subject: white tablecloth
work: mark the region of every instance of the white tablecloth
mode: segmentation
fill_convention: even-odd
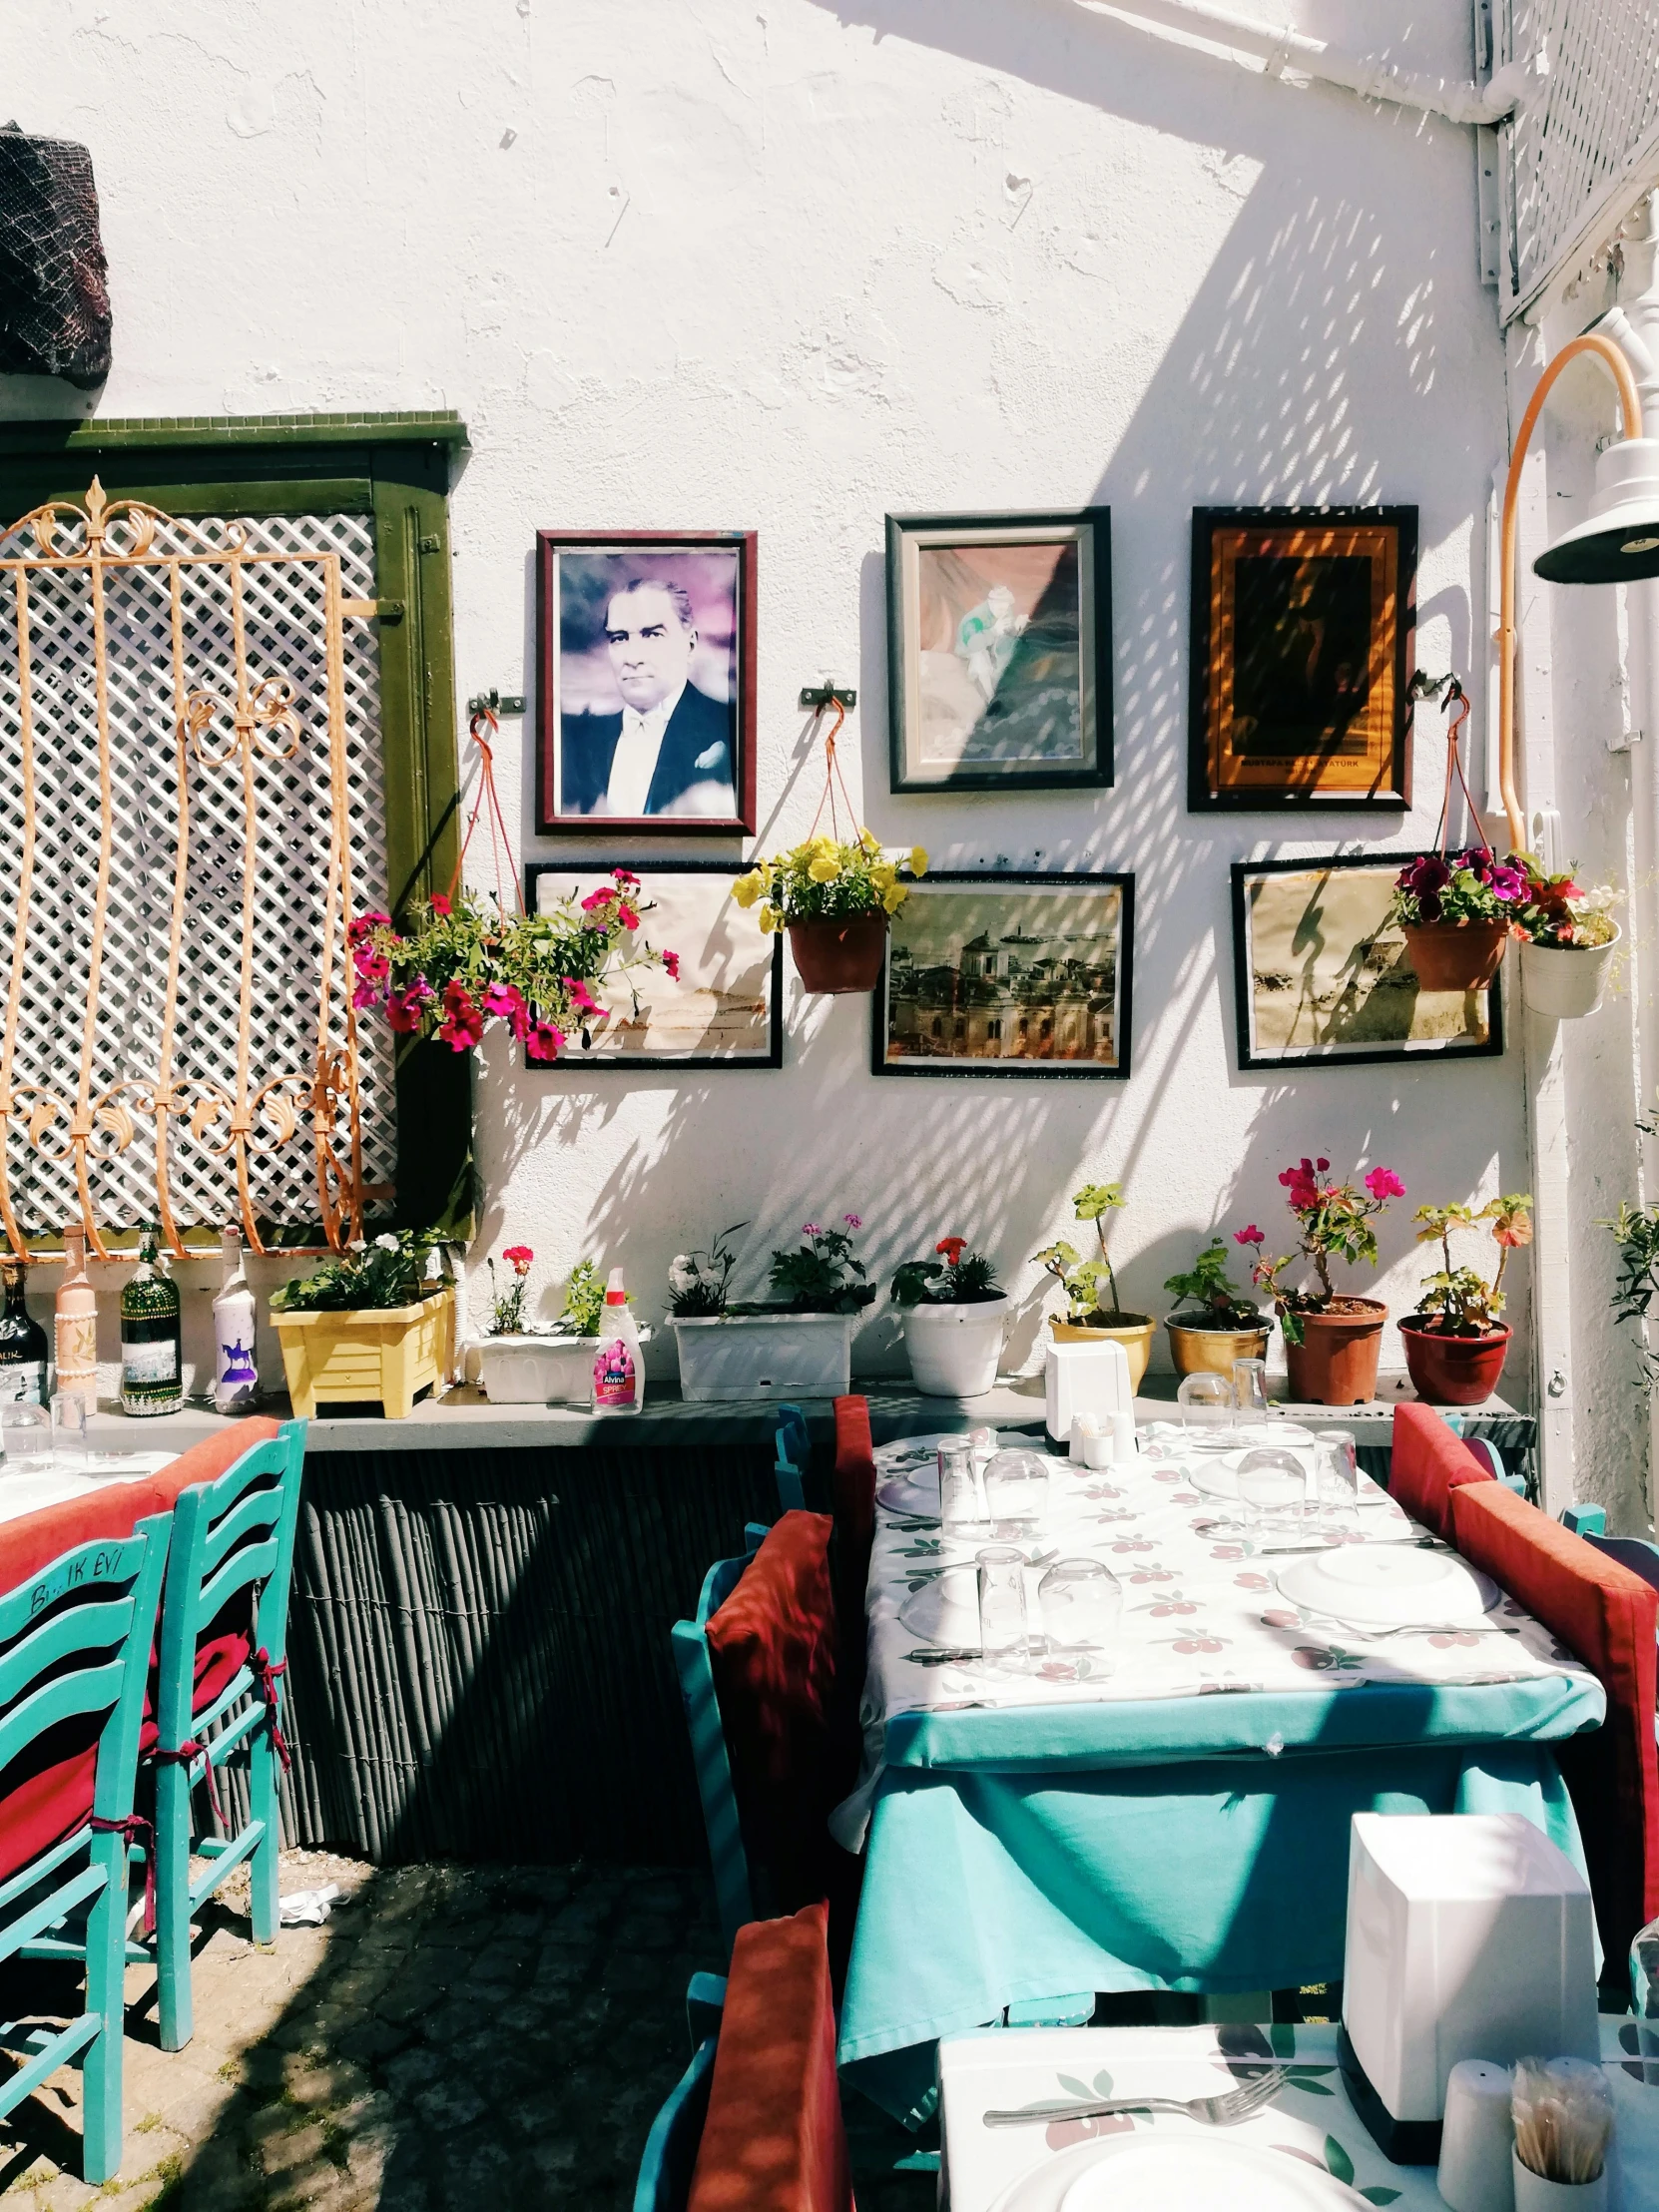
[[[75,1472],[55,1465],[48,1471],[12,1471],[0,1462],[0,1523],[86,1494],[105,1484],[134,1480],[161,1470],[180,1455],[171,1451],[122,1453],[119,1463],[95,1463]]]

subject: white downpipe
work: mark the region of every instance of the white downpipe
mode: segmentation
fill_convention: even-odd
[[[1547,74],[1547,57],[1541,52],[1529,61],[1506,64],[1484,86],[1405,72],[1378,59],[1351,55],[1288,26],[1278,27],[1200,0],[1076,0],[1092,12],[1107,12],[1260,59],[1271,76],[1289,71],[1349,90],[1363,98],[1384,100],[1465,125],[1488,128],[1511,114],[1532,80]]]

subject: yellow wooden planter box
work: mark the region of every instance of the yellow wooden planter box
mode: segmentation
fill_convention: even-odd
[[[324,1312],[275,1312],[271,1318],[277,1332],[292,1410],[298,1416],[314,1416],[319,1402],[379,1402],[387,1418],[408,1416],[417,1390],[439,1384],[451,1371],[454,1325],[453,1290],[447,1286],[440,1294],[401,1308]]]

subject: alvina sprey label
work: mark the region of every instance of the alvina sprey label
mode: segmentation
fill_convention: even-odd
[[[594,1403],[596,1407],[618,1408],[634,1405],[638,1383],[636,1360],[626,1340],[619,1338],[601,1345],[594,1364]]]

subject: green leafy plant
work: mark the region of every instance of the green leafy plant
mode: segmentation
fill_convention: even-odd
[[[803,1244],[792,1251],[774,1250],[769,1279],[778,1302],[793,1311],[843,1314],[855,1312],[873,1301],[876,1287],[867,1284],[865,1266],[853,1256],[852,1235],[863,1226],[857,1214],[843,1215],[841,1227],[826,1228],[812,1221],[802,1227]]]
[[[1260,1255],[1266,1234],[1254,1223],[1234,1235],[1237,1244],[1258,1249],[1252,1268],[1252,1282],[1274,1300],[1287,1345],[1300,1345],[1304,1340],[1303,1317],[1329,1310],[1337,1298],[1329,1271],[1332,1260],[1377,1265],[1378,1247],[1373,1223],[1391,1199],[1405,1196],[1405,1187],[1393,1171],[1378,1166],[1365,1175],[1365,1196],[1351,1183],[1321,1182],[1331,1166],[1329,1160],[1304,1158],[1278,1176],[1299,1231],[1298,1252],[1271,1259]],[[1299,1255],[1312,1262],[1319,1288],[1313,1293],[1288,1288],[1282,1276]]]
[[[935,1259],[903,1263],[896,1272],[889,1290],[893,1302],[903,1309],[922,1304],[983,1303],[1002,1297],[991,1260],[967,1250],[964,1239],[949,1235],[935,1244]]]
[[[1426,853],[1413,856],[1398,872],[1385,919],[1387,924],[1401,925],[1501,920],[1511,925],[1526,884],[1525,872],[1515,859],[1499,863],[1489,847],[1471,847],[1450,854]]]
[[[1634,1207],[1621,1202],[1617,1218],[1599,1223],[1613,1233],[1619,1249],[1618,1270],[1611,1302],[1616,1322],[1641,1325],[1652,1316],[1654,1298],[1659,1295],[1659,1206]],[[1645,1345],[1637,1346],[1643,1386],[1650,1391],[1659,1383],[1659,1357]],[[1659,1124],[1638,1120],[1635,1126],[1643,1136],[1659,1136]]]
[[[601,1334],[606,1294],[606,1281],[593,1261],[583,1259],[575,1266],[566,1285],[561,1311],[554,1325],[556,1335],[584,1338]],[[632,1294],[627,1294],[627,1304],[634,1305]]]
[[[377,1235],[369,1245],[320,1263],[312,1275],[292,1279],[271,1295],[272,1312],[387,1310],[412,1305],[442,1290],[445,1284],[428,1279],[428,1263],[440,1240],[427,1232],[402,1231]]]
[[[1072,1195],[1075,1219],[1094,1222],[1097,1240],[1097,1256],[1086,1260],[1069,1241],[1060,1240],[1033,1255],[1033,1261],[1055,1277],[1065,1291],[1069,1306],[1068,1319],[1078,1327],[1144,1323],[1149,1317],[1122,1311],[1116,1280],[1107,1249],[1105,1223],[1107,1216],[1127,1204],[1121,1182],[1098,1185],[1088,1184]],[[1109,1310],[1101,1294],[1103,1287],[1110,1299]]]
[[[1477,1212],[1466,1204],[1421,1205],[1414,1214],[1418,1243],[1440,1245],[1442,1266],[1422,1279],[1418,1313],[1430,1317],[1424,1329],[1438,1335],[1477,1339],[1501,1327],[1498,1319],[1505,1302],[1500,1286],[1511,1252],[1532,1242],[1529,1194],[1513,1194],[1492,1200]],[[1490,1285],[1468,1266],[1453,1266],[1448,1238],[1454,1229],[1474,1230],[1488,1221],[1501,1255]]]
[[[728,1311],[730,1277],[737,1263],[737,1255],[725,1241],[749,1224],[741,1223],[719,1231],[708,1248],[677,1255],[669,1267],[670,1313],[679,1319],[718,1318]]]
[[[1163,1288],[1178,1299],[1177,1311],[1169,1317],[1180,1325],[1238,1332],[1262,1325],[1261,1309],[1252,1301],[1241,1298],[1226,1271],[1229,1263],[1225,1240],[1218,1234],[1196,1258],[1192,1270],[1167,1278]]]

